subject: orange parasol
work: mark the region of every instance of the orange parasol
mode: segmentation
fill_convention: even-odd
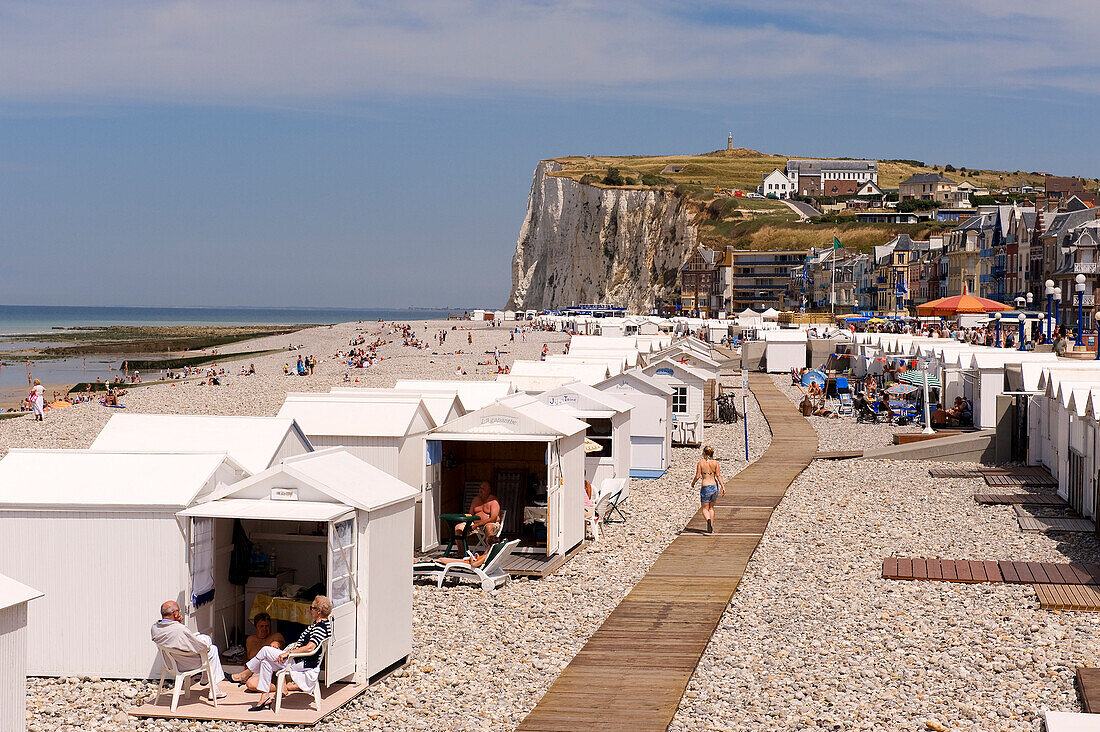
[[[992,300],[964,293],[965,294],[943,298],[925,303],[917,306],[917,313],[922,316],[935,316],[948,317],[960,314],[976,314],[1000,311],[1012,311],[1014,307]]]

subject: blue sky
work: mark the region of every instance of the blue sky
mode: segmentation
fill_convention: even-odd
[[[722,147],[730,129],[739,145],[781,154],[899,157],[969,166],[1100,176],[1100,157],[1090,133],[1100,108],[1100,75],[1087,58],[1100,24],[1100,4],[1083,0],[1046,4],[1009,0],[960,3],[940,0],[741,2],[357,2],[350,0],[245,1],[69,0],[0,1],[0,302],[11,304],[337,306],[500,305],[508,293],[511,259],[534,167],[540,158],[571,154],[658,154],[703,152]]]

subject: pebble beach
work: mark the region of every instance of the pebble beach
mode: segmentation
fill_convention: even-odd
[[[1030,585],[884,581],[880,564],[888,556],[1031,561],[1094,561],[1100,546],[1092,534],[1024,534],[1010,506],[979,506],[971,497],[985,486],[981,479],[929,477],[930,463],[861,460],[815,461],[792,485],[777,510],[681,701],[670,730],[1041,730],[1042,710],[1079,711],[1073,670],[1100,654],[1100,617],[1042,610]],[[697,492],[688,487],[699,451],[676,447],[670,472],[658,480],[632,480],[626,523],[614,524],[547,579],[517,579],[490,594],[471,584],[444,588],[420,582],[414,586],[414,651],[407,665],[316,726],[321,730],[513,730],[584,643],[699,507]],[[256,376],[229,376],[226,386],[204,387],[193,381],[133,388],[122,403],[140,412],[274,415],[288,391],[326,390],[342,382],[346,367],[331,357],[361,330],[370,337],[378,323],[316,328],[241,345],[249,350],[301,345],[302,349],[255,360]],[[238,723],[132,719],[124,712],[155,694],[152,683],[76,677],[28,680],[29,730],[251,730]],[[397,378],[454,378],[456,365],[471,379],[494,378],[485,353],[499,347],[505,364],[516,358],[537,359],[544,342],[560,354],[565,335],[535,332],[511,344],[507,331],[474,324],[469,345],[464,331],[448,331],[448,345],[419,350],[393,343],[380,348],[381,363],[349,372],[364,386],[391,386]],[[0,453],[14,447],[87,447],[114,411],[93,403],[48,413],[45,424],[23,418],[0,422]],[[822,451],[887,446],[899,427],[811,417]],[[745,466],[743,425],[707,425],[703,441],[715,446],[726,476]],[[770,443],[771,435],[755,401],[749,400],[749,454],[755,460]],[[312,377],[284,377],[282,366],[308,353],[321,361]],[[416,334],[429,337],[454,322],[416,322]],[[794,404],[802,395],[784,374],[773,379]],[[243,362],[225,362],[226,370],[236,373]]]
[[[429,583],[414,584],[414,652],[408,664],[317,725],[319,730],[513,730],[578,650],[698,509],[698,490],[688,487],[700,452],[692,448],[674,448],[670,472],[658,480],[634,480],[625,510],[628,522],[605,525],[600,542],[592,542],[551,577],[532,580],[517,578],[492,594],[470,584],[440,589]],[[256,376],[230,377],[224,387],[202,387],[197,381],[135,388],[122,400],[128,409],[144,412],[275,415],[288,391],[326,390],[342,382],[346,368],[330,357],[363,329],[370,336],[379,324],[368,323],[309,329],[284,338],[254,340],[241,347],[252,350],[302,344],[302,349],[256,360]],[[132,719],[124,712],[155,694],[154,683],[74,678],[28,680],[29,730],[253,729],[238,723]],[[456,365],[467,371],[466,378],[494,378],[493,367],[477,365],[497,346],[506,364],[516,358],[537,359],[544,343],[560,354],[568,337],[558,333],[530,333],[527,342],[510,343],[508,331],[474,324],[469,345],[465,330],[448,331],[447,349],[467,350],[462,356],[443,355],[438,348],[418,350],[401,346],[400,338],[378,350],[384,360],[374,366],[349,372],[364,386],[391,386],[399,378],[453,378]],[[114,411],[93,403],[48,413],[44,424],[27,417],[0,423],[0,450],[16,447],[87,447]],[[725,474],[732,475],[745,466],[743,424],[707,426],[705,440],[715,446]],[[749,398],[749,455],[754,460],[767,448],[771,435],[757,405]],[[300,352],[322,359],[312,377],[283,377],[283,362],[294,362]],[[418,336],[428,336],[455,323],[439,321],[414,323]],[[235,374],[242,362],[224,364]]]

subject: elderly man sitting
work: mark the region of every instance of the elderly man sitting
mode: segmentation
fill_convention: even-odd
[[[162,618],[151,627],[151,639],[158,647],[186,654],[207,655],[211,677],[203,682],[211,685],[216,689],[219,682],[225,678],[222,668],[218,649],[208,635],[196,633],[185,626],[178,603],[170,600],[163,603],[160,610]],[[180,661],[178,665],[180,670],[191,670],[201,667],[201,662],[197,659]],[[226,694],[218,689],[217,696],[223,698]]]

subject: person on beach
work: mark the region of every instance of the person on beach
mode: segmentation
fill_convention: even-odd
[[[714,448],[708,445],[703,448],[703,457],[697,464],[696,473],[691,484],[692,489],[700,481],[700,499],[702,511],[707,523],[707,534],[713,533],[714,504],[718,495],[725,495],[724,487],[719,464],[714,458]]]
[[[32,389],[29,396],[29,400],[34,414],[35,421],[44,421],[44,388],[39,379],[34,379]]]

